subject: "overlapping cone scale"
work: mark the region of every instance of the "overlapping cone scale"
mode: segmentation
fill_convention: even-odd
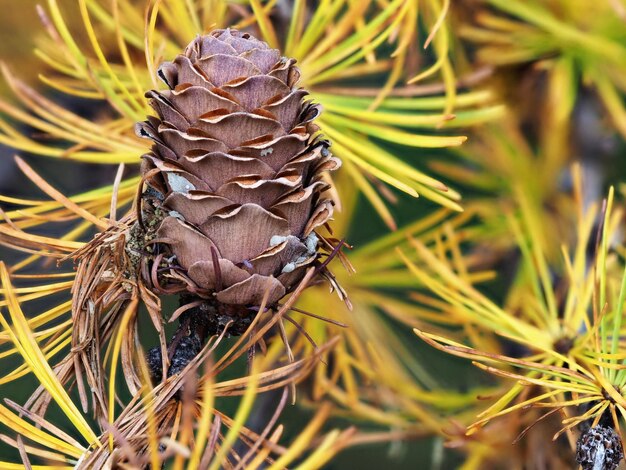
[[[247,33],[226,29],[198,37],[174,61],[161,64],[157,74],[169,89],[147,93],[157,114],[137,126],[138,135],[153,140],[152,151],[145,155],[142,170],[149,189],[144,192],[143,217],[150,217],[157,209],[160,214],[156,231],[157,250],[179,276],[179,285],[201,296],[213,296],[222,304],[259,305],[266,290],[270,291],[269,302],[274,303],[295,287],[308,267],[318,258],[318,238],[314,230],[326,223],[333,213],[333,204],[325,192],[329,187],[322,180],[322,172],[337,169],[341,163],[328,152],[328,142],[320,138],[314,121],[320,108],[306,99],[307,92],[298,87],[299,73],[294,60],[282,57],[280,53]],[[146,275],[154,286],[156,277]]]

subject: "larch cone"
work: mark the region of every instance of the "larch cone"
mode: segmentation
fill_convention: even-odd
[[[320,257],[320,240],[315,231],[333,216],[333,202],[327,194],[328,184],[322,180],[322,173],[340,167],[340,161],[329,153],[329,142],[320,137],[318,128],[313,122],[320,112],[319,106],[307,100],[307,92],[298,86],[299,72],[294,59],[285,58],[276,50],[247,33],[226,29],[198,37],[174,61],[161,64],[158,74],[169,90],[147,92],[157,116],[137,125],[137,134],[153,141],[152,150],[144,156],[142,171],[147,186],[142,195],[141,218],[154,229],[153,255],[155,269],[144,270],[144,281],[158,292],[179,293],[188,299],[211,299],[222,305],[249,309],[260,304],[265,293],[269,291],[268,305],[273,305],[296,287],[306,271]]]

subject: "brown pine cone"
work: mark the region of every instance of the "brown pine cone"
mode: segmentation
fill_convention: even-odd
[[[319,258],[319,239],[314,230],[330,220],[334,204],[325,192],[329,186],[322,181],[322,172],[339,168],[341,162],[330,154],[327,141],[320,139],[314,120],[321,111],[318,106],[305,100],[307,92],[297,86],[299,73],[294,60],[282,57],[280,53],[247,33],[226,29],[196,38],[174,61],[162,64],[157,73],[170,89],[162,92],[153,90],[147,94],[158,116],[137,125],[137,134],[154,142],[151,152],[145,155],[142,171],[148,187],[143,196],[143,218],[156,226],[155,253],[164,254],[158,259],[159,285],[154,284],[155,275],[143,274],[156,291],[190,293],[203,298],[214,298],[221,304],[258,307],[267,288],[271,306],[296,287],[305,270]]]

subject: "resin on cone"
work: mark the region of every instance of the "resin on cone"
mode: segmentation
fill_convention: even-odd
[[[268,289],[270,306],[295,288],[307,269],[318,260],[320,243],[315,231],[333,215],[333,203],[326,193],[328,186],[322,179],[323,172],[338,168],[341,162],[332,156],[313,122],[320,112],[320,107],[306,100],[307,92],[298,86],[299,73],[294,60],[285,58],[276,50],[247,33],[226,29],[196,38],[176,60],[161,65],[157,74],[169,89],[164,91],[151,91],[147,94],[157,114],[137,126],[138,134],[154,141],[151,152],[145,155],[142,171],[147,184],[142,197],[142,225],[153,227],[155,238],[151,248],[155,265],[144,271],[143,277],[157,292],[184,293],[234,306],[258,306]]]

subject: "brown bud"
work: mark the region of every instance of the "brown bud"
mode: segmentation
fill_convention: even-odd
[[[611,427],[605,426],[596,426],[582,433],[577,442],[576,456],[576,460],[584,470],[593,470],[597,469],[608,470],[615,470],[624,456],[621,441],[618,435]]]

